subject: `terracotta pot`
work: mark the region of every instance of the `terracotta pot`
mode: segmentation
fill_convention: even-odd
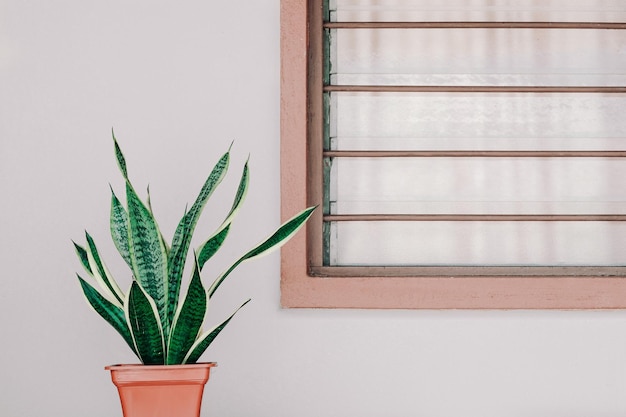
[[[199,417],[204,387],[209,378],[210,368],[217,365],[215,363],[201,363],[185,365],[116,365],[108,366],[104,369],[111,371],[111,377],[118,390],[124,417]]]

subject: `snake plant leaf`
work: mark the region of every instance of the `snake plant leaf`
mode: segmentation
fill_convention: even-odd
[[[167,312],[170,323],[173,321],[175,313],[178,307],[178,301],[180,294],[180,289],[183,271],[191,239],[193,233],[191,229],[191,223],[189,219],[191,215],[187,210],[181,220],[175,234],[174,240],[168,256],[168,299]],[[183,244],[178,244],[174,242],[177,239],[176,236],[180,236],[181,241],[187,241],[187,247]]]
[[[133,269],[135,277],[141,286],[155,302],[162,326],[166,332],[169,328],[169,320],[167,312],[167,280],[168,272],[166,252],[158,226],[151,212],[141,201],[131,185],[127,180],[126,184],[129,221],[129,247]]]
[[[102,289],[116,301],[121,308],[124,296],[116,281],[111,276],[111,275],[101,259],[94,241],[92,237],[86,232],[85,232],[87,243],[87,256],[90,267],[94,277]]]
[[[241,207],[247,193],[249,182],[249,174],[248,161],[246,161],[235,197],[231,209],[226,218],[215,232],[200,247],[198,253],[198,260],[200,269],[201,271],[204,265],[219,249],[223,243],[228,233],[231,223]]]
[[[168,260],[169,275],[168,280],[169,291],[168,296],[169,300],[168,307],[168,317],[170,321],[172,320],[177,308],[183,271],[194,230],[200,215],[209,198],[215,189],[223,179],[227,171],[230,159],[230,148],[218,161],[202,187],[198,196],[189,211],[185,213],[178,225],[173,238]]]
[[[147,194],[146,205],[148,209],[153,215],[154,217],[154,212],[152,206],[151,200],[150,189],[149,185],[148,185],[146,190]]]
[[[292,238],[311,216],[317,206],[313,206],[302,211],[281,225],[271,236],[248,252],[240,258],[215,280],[209,289],[209,297],[211,297],[216,290],[226,278],[237,266],[243,262],[269,253],[279,248]]]
[[[87,252],[84,248],[76,243],[77,242],[72,241],[73,244],[75,248],[77,254],[81,262],[81,263],[87,272],[92,276],[93,276],[89,262]]]
[[[79,276],[78,278],[84,295],[92,308],[119,333],[136,354],[136,351],[132,337],[125,317],[124,310],[118,306],[112,303],[103,296],[92,286]]]
[[[188,288],[186,296],[173,321],[172,328],[167,346],[167,364],[181,364],[186,354],[195,341],[201,329],[208,306],[208,298],[200,277],[200,273],[197,261],[195,261],[193,275]]]
[[[238,308],[227,319],[217,326],[199,336],[186,355],[182,364],[194,364],[206,350],[211,343],[226,326],[239,310],[252,300],[248,299]]]
[[[115,154],[118,166],[124,178],[128,181],[128,175],[126,162],[125,158],[117,141],[114,133],[112,129],[112,137],[114,142]]]
[[[226,238],[229,232],[230,228],[230,224],[228,224],[218,232],[208,239],[199,249],[198,258],[199,268],[202,268],[207,261],[219,250]]]
[[[132,270],[132,263],[129,246],[128,213],[115,194],[111,187],[112,198],[111,198],[110,221],[110,230],[113,241],[119,253]]]
[[[249,183],[249,173],[248,160],[244,165],[242,173],[235,197],[230,211],[227,216],[223,223],[224,226],[231,223],[233,219],[239,210],[247,194]]]
[[[148,185],[147,190],[147,202],[146,202],[148,210],[149,210],[153,217],[154,218],[156,218],[152,207],[150,191],[150,187]],[[163,236],[160,230],[158,228],[160,236],[165,249],[166,255],[169,256],[169,251],[170,249],[167,242]]]
[[[126,320],[129,325],[136,352],[143,364],[148,365],[161,365],[165,363],[165,354],[164,335],[156,304],[149,295],[140,285],[137,281],[133,281],[127,295],[124,306],[124,311]]]

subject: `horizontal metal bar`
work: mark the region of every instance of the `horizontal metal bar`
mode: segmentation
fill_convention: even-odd
[[[626,221],[626,215],[622,214],[580,214],[576,215],[554,214],[334,214],[323,216],[323,221],[328,222],[361,221],[359,222],[382,221],[473,221],[532,221],[536,222],[571,221]]]
[[[626,23],[622,22],[518,22],[477,22],[461,21],[429,22],[396,22],[324,22],[323,27],[327,29],[626,29]]]
[[[321,277],[442,277],[512,277],[516,276],[527,277],[575,277],[626,276],[626,267],[620,266],[309,266],[310,276]]]
[[[323,87],[323,92],[422,92],[426,93],[435,92],[464,93],[626,93],[626,86],[459,86],[447,85],[437,86],[413,85],[327,85]]]
[[[500,157],[565,158],[593,157],[614,158],[626,157],[626,151],[502,151],[498,150],[490,151],[457,150],[451,151],[412,151],[408,150],[396,151],[386,151],[362,150],[356,151],[344,150],[340,151],[335,150],[322,152],[324,157],[335,158],[382,158],[425,157]]]

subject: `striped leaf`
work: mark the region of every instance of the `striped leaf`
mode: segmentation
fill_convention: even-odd
[[[201,329],[207,309],[207,304],[208,298],[204,287],[201,281],[199,268],[196,260],[194,263],[194,272],[186,296],[173,321],[172,330],[170,334],[167,350],[167,364],[181,364],[184,359],[185,355],[195,341]]]
[[[72,241],[73,244],[75,248],[77,255],[79,258],[85,270],[92,276],[93,276],[93,272],[91,270],[89,263],[87,252],[84,248],[77,244],[76,242]]]
[[[127,295],[124,311],[127,323],[129,323],[132,339],[138,355],[143,364],[147,365],[154,364],[165,364],[165,355],[164,336],[156,305],[152,299],[136,281],[133,281]]]
[[[248,161],[246,161],[232,207],[227,216],[220,226],[209,239],[202,244],[198,252],[198,258],[199,266],[201,270],[206,262],[217,252],[223,243],[228,233],[231,223],[238,212],[244,200],[247,193],[249,182],[249,174]]]
[[[155,302],[162,326],[167,331],[169,327],[169,320],[167,312],[167,279],[168,273],[166,252],[158,226],[151,212],[141,201],[131,185],[127,180],[126,184],[130,234],[129,249],[133,269],[135,277],[141,286]]]
[[[113,130],[112,131],[112,135],[114,143],[115,154],[118,166],[124,178],[128,181],[128,176],[127,167],[124,155],[123,154],[115,137]]]
[[[242,173],[236,194],[230,211],[227,217],[223,223],[223,225],[230,224],[232,220],[239,210],[247,194],[249,183],[249,173],[248,160],[244,165]]]
[[[201,335],[192,346],[184,359],[183,364],[192,364],[197,362],[201,355],[205,352],[208,347],[217,336],[226,326],[238,311],[249,302],[252,301],[249,299],[241,305],[234,313],[223,322],[217,326]]]
[[[124,296],[118,285],[111,275],[101,259],[93,239],[87,232],[85,232],[87,243],[87,258],[94,277],[102,289],[107,294],[118,303],[121,308]]]
[[[170,321],[172,320],[177,308],[183,271],[194,230],[201,213],[209,198],[224,177],[228,168],[230,156],[229,151],[223,155],[214,167],[211,173],[205,182],[199,194],[191,208],[183,217],[178,225],[174,235],[168,259],[169,275],[168,279],[169,291],[168,316]]]
[[[153,210],[151,202],[150,188],[148,185],[147,190],[147,207],[152,216],[152,217],[156,219],[156,217]],[[169,256],[169,251],[170,249],[167,242],[163,236],[161,231],[158,229],[161,240],[165,249],[166,257]]]
[[[84,295],[92,308],[119,333],[136,354],[136,351],[132,337],[125,317],[124,310],[112,303],[103,296],[94,288],[79,276],[78,277],[79,281]]]
[[[126,210],[117,197],[111,188],[112,197],[111,199],[110,222],[110,230],[113,241],[118,251],[122,257],[132,270],[132,264],[129,247],[128,214]]]
[[[199,268],[202,268],[207,261],[219,250],[227,236],[229,232],[230,228],[230,224],[228,224],[218,232],[208,239],[199,249],[198,258]]]
[[[309,207],[296,215],[287,221],[282,225],[269,237],[240,258],[229,268],[215,280],[209,289],[209,297],[211,297],[216,290],[231,272],[240,264],[245,261],[267,254],[280,247],[293,237],[309,218],[316,207]]]

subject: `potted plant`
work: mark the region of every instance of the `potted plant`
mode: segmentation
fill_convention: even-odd
[[[193,253],[193,257],[188,256],[196,224],[207,201],[226,174],[229,165],[230,149],[221,157],[213,169],[192,206],[185,212],[176,229],[171,243],[166,241],[154,217],[150,202],[149,189],[146,203],[142,202],[130,181],[124,156],[113,134],[114,148],[118,166],[125,180],[126,207],[111,188],[110,228],[113,242],[132,273],[132,280],[126,291],[122,290],[107,268],[92,237],[86,232],[86,244],[82,246],[73,242],[77,254],[87,274],[92,278],[91,283],[78,275],[78,280],[89,305],[119,333],[142,363],[137,365],[116,365],[107,367],[119,391],[124,417],[162,416],[195,417],[199,415],[203,390],[213,363],[197,363],[202,354],[233,317],[249,300],[245,302],[220,324],[208,330],[203,329],[208,303],[219,287],[234,269],[243,262],[256,258],[282,246],[299,230],[311,215],[314,207],[307,208],[283,224],[265,240],[244,254],[222,273],[206,288],[201,278],[201,272],[206,262],[218,251],[228,235],[231,225],[245,198],[249,182],[249,169],[246,161],[232,207],[219,227]],[[183,273],[187,262],[191,263],[191,276],[185,295],[181,296]]]

